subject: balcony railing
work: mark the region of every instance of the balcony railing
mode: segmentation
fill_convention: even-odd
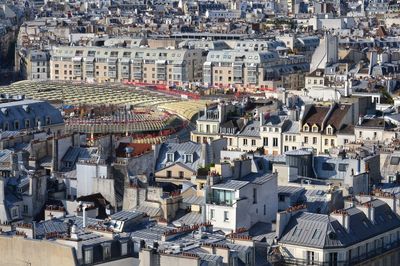
[[[367,262],[373,260],[377,257],[393,251],[400,248],[400,241],[396,241],[383,246],[385,247],[380,247],[376,248],[358,256],[353,257],[344,261],[334,260],[336,261],[315,261],[317,260],[312,261],[304,259],[301,259],[286,257],[276,254],[268,255],[268,261],[273,265],[305,265],[328,266],[348,266],[355,265]]]

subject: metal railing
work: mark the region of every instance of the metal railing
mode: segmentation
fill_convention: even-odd
[[[276,254],[272,254],[268,256],[268,261],[273,265],[305,265],[328,266],[348,266],[360,264],[366,262],[386,253],[391,252],[399,248],[400,248],[400,241],[396,241],[391,243],[387,244],[383,247],[379,247],[368,251],[363,254],[350,258],[352,259],[347,259],[343,261],[336,260],[328,261],[318,261],[314,260],[314,261],[303,259],[293,258],[289,257],[285,257],[281,255]]]

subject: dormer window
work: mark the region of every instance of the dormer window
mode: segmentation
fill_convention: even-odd
[[[306,123],[303,127],[303,131],[308,132],[310,131],[308,130],[310,130],[308,125]]]
[[[185,163],[192,163],[193,161],[193,154],[186,154],[185,157]]]
[[[330,126],[328,126],[326,130],[326,134],[329,135],[333,135],[333,128]]]
[[[174,154],[172,153],[167,153],[167,162],[173,162],[174,160]]]
[[[46,118],[46,125],[50,125],[51,123],[51,119],[48,115]]]
[[[15,121],[14,124],[14,128],[15,130],[19,130],[20,126],[19,121]]]
[[[26,129],[30,128],[30,121],[31,120],[27,119],[25,121],[25,128],[28,128]]]
[[[317,125],[313,125],[312,128],[312,132],[318,132],[318,126]]]
[[[8,115],[8,109],[6,108],[1,108],[1,112],[6,116]]]

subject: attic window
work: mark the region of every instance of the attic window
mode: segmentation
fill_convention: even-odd
[[[308,132],[309,132],[309,127],[306,123],[303,127],[303,131]]]
[[[312,132],[318,132],[318,126],[317,125],[313,125],[312,128]]]
[[[46,118],[46,125],[50,125],[51,123],[51,119],[48,115]]]
[[[192,163],[193,161],[193,154],[186,154],[185,157],[185,163]]]
[[[332,127],[328,126],[327,129],[327,133],[328,135],[332,135],[333,134],[333,130]]]
[[[173,162],[174,160],[174,154],[172,153],[167,153],[167,162]]]

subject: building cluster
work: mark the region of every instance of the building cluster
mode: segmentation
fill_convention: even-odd
[[[13,66],[21,81],[0,88],[0,229],[1,265],[117,265],[157,266],[162,265],[230,265],[400,265],[400,112],[399,75],[400,71],[399,4],[393,1],[379,0],[361,1],[305,1],[301,0],[231,1],[154,0],[146,1],[0,1],[0,83],[8,77],[1,70]]]

